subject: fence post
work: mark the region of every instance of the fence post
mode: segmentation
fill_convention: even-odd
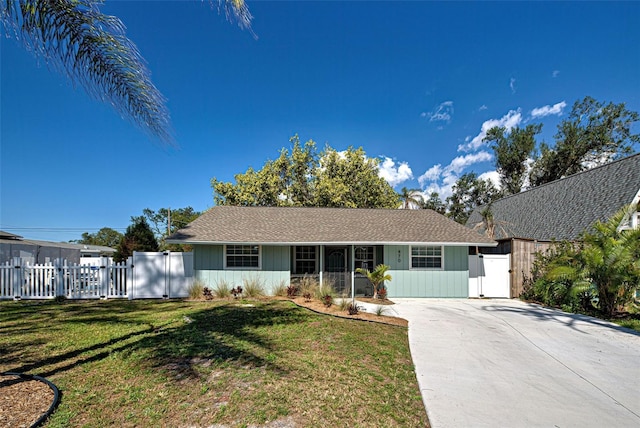
[[[165,284],[165,292],[163,296],[162,295],[163,299],[168,299],[170,295],[171,279],[171,251],[164,251],[163,255],[165,270],[165,276],[164,280]]]
[[[133,273],[134,265],[134,260],[132,256],[127,258],[126,265],[127,266],[126,273],[126,283],[128,298],[129,300],[133,300],[134,296],[134,277],[133,279],[134,271]]]
[[[100,299],[106,299],[109,295],[110,272],[109,257],[101,257],[99,271],[100,295]]]
[[[20,300],[22,295],[21,291],[22,277],[22,271],[23,271],[22,267],[21,258],[15,257],[12,260],[12,264],[14,268],[12,276],[14,300]]]
[[[56,258],[54,261],[54,266],[55,270],[54,274],[55,282],[55,297],[60,296],[65,296],[64,287],[64,280],[66,276],[63,271],[62,265],[63,265],[62,259]]]

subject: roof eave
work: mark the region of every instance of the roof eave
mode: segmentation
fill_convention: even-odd
[[[454,246],[466,247],[471,246],[494,247],[498,245],[497,241],[489,242],[458,242],[436,241],[322,241],[324,242],[312,241],[284,242],[266,241],[262,242],[244,241],[221,241],[193,240],[166,240],[167,243],[176,244],[203,245],[261,245],[284,246],[309,245],[320,245],[331,246],[340,245],[431,245]]]

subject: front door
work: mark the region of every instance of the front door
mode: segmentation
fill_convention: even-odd
[[[347,271],[347,247],[326,247],[325,254],[325,270],[327,274],[327,278],[332,284],[336,292],[341,293],[345,292]]]

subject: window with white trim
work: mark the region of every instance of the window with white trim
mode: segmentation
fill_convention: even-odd
[[[295,269],[294,274],[311,274],[316,273],[316,246],[295,246],[295,263],[294,267]]]
[[[442,269],[443,265],[443,248],[440,246],[411,246],[411,269]]]
[[[260,269],[260,246],[256,245],[227,245],[225,251],[225,258],[226,268],[235,269],[251,269],[253,268]]]
[[[355,267],[356,269],[360,268],[365,269],[372,271],[375,269],[374,262],[374,247],[370,246],[365,246],[361,247],[355,247],[354,256],[355,254],[354,261]]]

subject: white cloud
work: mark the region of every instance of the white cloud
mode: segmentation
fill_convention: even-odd
[[[559,77],[558,76],[560,73],[560,71],[558,70],[553,70],[552,75],[553,78]]]
[[[512,92],[513,93],[515,94],[516,92],[516,88],[515,83],[516,85],[516,79],[512,77],[510,79],[510,83],[509,85]]]
[[[443,121],[449,123],[451,119],[454,112],[453,101],[445,101],[435,108],[434,111],[429,113],[430,122]]]
[[[419,179],[420,180],[425,181],[435,181],[439,178],[443,171],[440,163],[432,167],[423,174]]]
[[[498,172],[494,170],[490,171],[488,171],[479,175],[478,178],[484,180],[490,180],[499,190],[501,187],[500,178]]]
[[[384,157],[384,160],[379,165],[379,176],[386,180],[392,187],[394,187],[403,182],[413,178],[413,174],[411,169],[407,162],[400,162],[396,167],[396,162],[392,159],[388,157]]]
[[[478,110],[481,111],[486,110],[489,108],[484,104],[480,106]]]
[[[458,151],[465,151],[465,152],[478,150],[482,146],[485,144],[483,140],[490,129],[494,127],[505,127],[509,131],[514,127],[519,125],[522,120],[522,115],[520,109],[516,110],[510,110],[506,115],[499,119],[489,119],[482,124],[480,133],[469,141],[466,138],[464,144],[458,146]]]
[[[563,110],[567,105],[565,101],[557,103],[552,106],[548,105],[538,108],[534,108],[531,112],[531,116],[534,118],[539,118],[551,115],[556,115],[560,116],[563,112]]]
[[[492,155],[484,150],[480,152],[457,157],[452,160],[450,164],[443,168],[440,164],[433,166],[418,178],[421,187],[425,187],[424,191],[427,195],[434,191],[438,193],[443,200],[452,194],[451,188],[457,180],[462,172],[470,166],[477,163],[489,161],[493,159]]]

